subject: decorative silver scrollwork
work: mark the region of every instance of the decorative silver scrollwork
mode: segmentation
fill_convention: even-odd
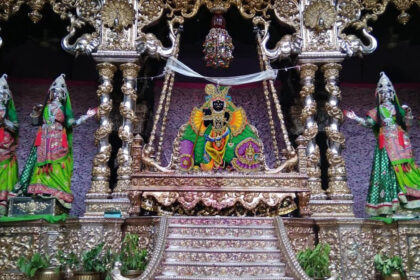
[[[70,39],[75,35],[76,29],[72,27],[72,30],[68,35],[63,38],[61,44],[63,49],[68,52],[77,56],[80,54],[85,54],[89,55],[96,50],[99,45],[99,38],[91,34],[84,34],[80,37],[72,44],[69,43]]]
[[[70,23],[67,29],[69,33],[63,38],[61,44],[63,49],[68,52],[75,55],[85,54],[89,55],[97,49],[100,43],[100,31],[101,25],[100,12],[102,8],[102,1],[98,0],[79,1],[71,0],[49,0],[55,13],[59,14],[62,19],[69,19]],[[91,33],[86,33],[77,38],[74,38],[78,30],[85,26],[91,26],[96,30]],[[74,40],[74,43],[70,42]]]
[[[341,51],[345,53],[349,56],[361,55],[365,54],[369,54],[375,51],[377,47],[377,42],[376,38],[371,35],[367,30],[368,29],[364,28],[362,30],[363,35],[366,37],[369,42],[368,46],[364,44],[363,43],[359,38],[352,34],[345,36],[345,34],[341,40],[340,45],[340,47]]]
[[[375,51],[377,47],[377,40],[370,33],[372,30],[366,23],[362,24],[361,21],[362,10],[363,6],[359,1],[353,0],[337,0],[337,6],[338,16],[336,21],[337,23],[339,34],[338,33],[339,46],[341,51],[351,57],[357,55],[361,56],[367,54],[369,54]],[[370,44],[365,45],[359,37],[353,34],[348,35],[343,32],[348,26],[352,26],[357,29],[361,30],[363,35],[367,40]]]
[[[277,43],[274,49],[267,49],[266,45],[270,38],[270,33],[269,35],[268,29],[270,25],[270,21],[266,21],[260,17],[256,17],[253,21],[254,25],[262,25],[265,27],[260,31],[262,34],[262,45],[263,51],[268,59],[272,61],[289,57],[292,54],[297,54],[301,52],[302,48],[302,38],[296,33],[292,35],[288,34],[284,35]]]
[[[147,52],[150,56],[158,58],[166,58],[172,55],[173,51],[176,46],[176,32],[174,28],[174,24],[173,21],[168,21],[169,29],[169,38],[172,43],[170,47],[166,48],[162,45],[161,41],[152,33],[142,34],[136,41],[136,48],[139,53],[143,53]]]

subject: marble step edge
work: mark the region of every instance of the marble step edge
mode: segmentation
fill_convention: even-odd
[[[293,278],[284,276],[253,276],[233,277],[235,276],[228,277],[224,277],[204,276],[158,276],[154,278],[157,280],[294,280]]]
[[[209,250],[198,248],[177,248],[179,249],[172,248],[168,248],[164,251],[170,253],[174,252],[187,253],[244,253],[255,254],[262,253],[277,254],[281,254],[281,251],[278,249],[259,249],[261,248],[255,249],[236,249],[232,248],[224,249],[207,249]]]
[[[228,222],[220,220],[220,221],[217,220],[206,223],[207,222],[200,222],[193,220],[190,222],[173,222],[169,224],[169,227],[174,226],[205,226],[209,227],[216,226],[227,226],[248,227],[258,227],[258,226],[262,227],[264,226],[269,227],[274,226],[273,223],[262,223],[244,222],[238,223]]]
[[[187,241],[180,241],[176,241],[177,242],[183,242],[181,243],[174,243],[167,245],[167,248],[172,249],[187,248],[185,247],[196,248],[210,249],[229,248],[235,249],[238,248],[245,248],[249,249],[256,248],[262,249],[263,248],[273,249],[273,248],[277,249],[277,242],[271,241],[266,241],[260,242],[255,245],[255,241],[247,242],[243,241],[226,244],[222,241],[215,241],[219,243],[213,244],[209,244],[208,242],[192,241],[193,242]]]
[[[248,225],[250,226],[244,225],[239,226],[237,225],[222,225],[218,224],[212,225],[205,225],[185,224],[169,224],[168,229],[175,228],[194,228],[219,229],[217,228],[226,229],[246,229],[271,230],[275,230],[274,225],[260,225],[262,226],[256,225]]]
[[[171,266],[184,266],[193,267],[191,266],[200,267],[265,267],[284,268],[285,264],[281,262],[272,263],[262,262],[240,262],[236,263],[214,262],[173,262],[175,263],[167,262],[166,261],[162,263],[162,265]]]
[[[230,263],[253,262],[281,263],[282,263],[284,258],[279,254],[267,254],[263,253],[257,254],[242,254],[232,253],[234,254],[226,253],[218,254],[212,253],[208,254],[204,253],[194,253],[190,254],[180,253],[167,253],[163,260],[168,263],[191,262],[217,262]]]
[[[207,226],[214,225],[219,225],[254,226],[263,225],[270,226],[274,225],[273,218],[261,218],[249,217],[241,219],[234,217],[216,217],[212,218],[190,217],[186,218],[170,217],[169,220],[169,225],[209,225]]]
[[[195,233],[190,234],[186,234],[170,233],[168,236],[168,240],[203,240],[201,239],[210,240],[224,240],[228,241],[232,240],[247,241],[245,240],[258,241],[273,241],[277,240],[274,235],[264,234],[259,235],[257,234],[216,234],[193,234]]]
[[[199,220],[236,220],[238,219],[243,220],[256,220],[273,221],[273,217],[250,217],[252,216],[247,217],[227,216],[179,216],[171,216],[167,218],[169,218],[169,222],[171,222],[174,220],[180,219]]]
[[[225,241],[223,240],[230,241],[277,241],[277,237],[271,236],[259,236],[243,237],[239,237],[219,236],[211,237],[207,236],[203,237],[192,236],[180,235],[173,236],[172,234],[169,234],[167,238],[168,241],[175,240],[192,240],[190,241],[197,240],[212,240]]]
[[[185,265],[179,265],[180,262],[196,263],[198,264],[193,266],[188,265],[188,267],[209,267],[213,268],[222,267],[248,268],[251,267],[278,268],[284,268],[285,264],[281,262],[281,259],[264,260],[264,266],[260,265],[254,266],[249,265],[243,266],[239,266],[244,262],[238,261],[233,261],[217,260],[213,259],[209,260],[209,259],[199,260],[193,259],[195,260],[185,259],[171,259],[165,258],[163,265],[174,267],[178,267],[179,266],[183,267]],[[209,261],[212,263],[219,263],[224,265],[205,265],[201,266],[201,264],[206,263],[210,263]],[[252,260],[247,259],[247,264],[253,264]]]

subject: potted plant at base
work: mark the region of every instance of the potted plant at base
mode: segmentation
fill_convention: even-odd
[[[74,273],[73,280],[101,280],[105,274],[105,277],[106,280],[110,279],[109,273],[114,257],[109,248],[103,255],[102,252],[105,243],[100,243],[93,248],[89,250],[82,253],[81,260],[76,265],[77,269]]]
[[[42,280],[60,280],[64,279],[64,274],[59,267],[52,267],[50,261],[50,257],[46,256],[39,253],[35,253],[30,259],[22,256],[18,259],[17,266],[19,270],[27,276],[33,279]]]
[[[383,280],[400,280],[405,279],[405,274],[403,268],[403,263],[401,257],[397,256],[389,257],[385,255],[380,254],[376,254],[374,258],[374,265],[377,271],[380,273]]]
[[[57,259],[60,265],[60,269],[65,272],[66,277],[68,278],[72,275],[72,271],[76,269],[79,263],[79,261],[78,256],[74,253],[72,252],[68,254],[64,253],[64,251],[63,250],[59,250],[57,254]]]
[[[134,278],[141,275],[141,274],[145,268],[146,264],[146,260],[147,252],[145,249],[139,250],[139,236],[136,234],[127,233],[124,238],[122,243],[121,250],[119,257],[122,264],[121,271],[122,275],[128,278]]]
[[[313,249],[307,249],[303,251],[298,252],[297,259],[302,268],[308,276],[314,279],[326,279],[331,276],[331,272],[329,268],[329,260],[330,246],[327,244],[319,244]]]

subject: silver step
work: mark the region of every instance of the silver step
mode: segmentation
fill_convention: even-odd
[[[227,240],[225,239],[193,239],[195,240],[187,239],[181,239],[175,239],[167,240],[167,248],[175,249],[176,248],[199,248],[216,249],[225,248],[248,249],[252,249],[256,248],[260,249],[265,248],[269,248],[271,249],[278,248],[278,241],[274,239],[265,240],[247,239],[240,240],[234,239]]]
[[[203,276],[158,276],[154,278],[156,279],[154,280],[292,280],[294,279],[290,277],[280,276],[253,276],[237,277],[233,276],[227,277]]]
[[[255,225],[249,226],[231,225],[217,224],[213,225],[209,225],[183,224],[171,224],[167,227],[172,228],[198,228],[213,229],[217,228],[234,229],[274,229],[274,225]]]
[[[294,279],[286,276],[286,266],[282,261],[283,257],[279,247],[279,242],[273,218],[247,217],[240,218],[234,217],[178,217],[168,217],[168,232],[165,251],[160,264],[160,275],[154,278],[158,280],[285,280]]]
[[[276,241],[277,239],[276,237],[272,236],[268,236],[254,237],[256,236],[250,237],[227,237],[223,236],[205,237],[206,238],[196,236],[178,235],[169,235],[166,240],[211,240],[228,241],[232,241],[230,240],[237,241]]]
[[[294,279],[290,277],[274,276],[256,276],[234,277],[225,277],[203,276],[159,276],[154,278],[156,279],[154,280],[292,280]]]
[[[197,236],[201,237],[216,236],[249,237],[274,236],[276,233],[274,228],[266,227],[260,227],[262,228],[254,227],[235,227],[223,226],[199,227],[183,226],[178,227],[170,227],[168,232],[169,236],[177,236],[181,235],[186,236]]]
[[[165,260],[167,262],[180,262],[184,261],[189,262],[193,261],[196,262],[222,262],[226,263],[249,262],[261,262],[263,261],[269,263],[281,263],[281,254],[279,250],[234,250],[236,249],[224,250],[225,249],[219,250],[187,249],[166,249]]]
[[[237,226],[274,226],[273,218],[248,217],[239,219],[236,217],[214,217],[210,218],[196,217],[169,217],[169,225],[172,226],[177,224],[180,225],[202,225],[211,226],[216,225]]]
[[[280,263],[253,262],[249,263],[242,262],[238,263],[225,263],[211,262],[207,263],[195,262],[188,262],[168,263],[164,262],[162,265],[163,276],[216,276],[227,277],[232,276],[236,277],[261,276],[281,277],[285,276],[285,265]]]
[[[204,253],[208,252],[221,253],[274,253],[278,253],[282,252],[278,249],[262,249],[264,250],[258,249],[234,249],[230,248],[226,249],[222,248],[216,249],[209,249],[211,250],[206,249],[186,248],[180,248],[176,249],[170,248],[168,248],[164,251],[169,252],[175,252],[190,253],[188,252],[195,253]]]

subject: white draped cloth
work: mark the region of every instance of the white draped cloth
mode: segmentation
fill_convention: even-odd
[[[240,85],[258,82],[265,80],[272,80],[276,79],[279,69],[268,69],[264,71],[256,73],[244,75],[229,77],[212,77],[204,76],[196,72],[187,66],[177,59],[172,56],[168,58],[166,66],[166,70],[171,70],[175,72],[186,76],[204,79],[215,84],[220,85],[227,86]]]

